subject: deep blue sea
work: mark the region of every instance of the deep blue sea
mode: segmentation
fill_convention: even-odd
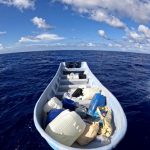
[[[125,137],[116,148],[116,150],[138,150],[136,149],[145,150],[150,149],[150,55],[146,54],[123,53],[119,52],[88,51],[46,51],[42,52],[32,52],[24,53],[4,54],[0,55],[0,150],[47,150],[51,148],[48,145],[39,134],[35,128],[33,121],[33,110],[36,102],[43,91],[56,73],[60,62],[65,61],[87,61],[92,71],[96,76],[117,98],[121,104],[126,114],[128,123],[128,129]]]

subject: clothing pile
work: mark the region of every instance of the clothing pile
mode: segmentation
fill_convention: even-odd
[[[67,79],[86,79],[86,74],[82,73],[69,73],[71,74],[67,74]]]
[[[106,97],[105,96],[101,94],[101,89],[97,87],[87,88],[83,87],[85,88],[78,88],[72,92],[68,92],[63,94],[63,99],[61,100],[55,97],[51,98],[44,106],[43,111],[45,112],[46,116],[46,126],[45,130],[47,134],[51,136],[54,139],[63,144],[68,146],[72,146],[72,144],[76,142],[80,145],[86,145],[93,141],[97,136],[98,135],[100,135],[107,139],[110,138],[113,133],[112,122],[112,111],[109,106],[108,108]],[[87,102],[91,104],[88,106],[82,105],[80,101],[89,101]]]

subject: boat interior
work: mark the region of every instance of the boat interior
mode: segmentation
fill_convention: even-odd
[[[57,72],[50,84],[47,87],[41,96],[37,105],[36,111],[38,109],[39,109],[37,112],[36,117],[37,115],[38,122],[43,130],[45,129],[45,121],[46,119],[44,114],[43,113],[42,109],[48,100],[55,96],[56,97],[60,100],[62,100],[65,92],[68,92],[72,94],[77,88],[86,88],[97,87],[97,86],[101,88],[101,92],[105,97],[106,95],[107,104],[112,110],[112,123],[113,133],[111,137],[107,138],[102,137],[101,135],[97,135],[97,136],[94,141],[85,146],[80,145],[76,142],[70,147],[74,148],[85,149],[95,149],[100,147],[104,147],[107,148],[112,146],[111,142],[113,142],[117,144],[120,135],[118,134],[118,130],[122,128],[121,124],[124,123],[124,118],[116,118],[114,119],[115,114],[117,114],[119,110],[121,114],[122,113],[122,109],[117,106],[118,102],[116,105],[114,100],[114,104],[111,101],[115,98],[99,81],[93,74],[89,68],[86,62],[78,63],[74,66],[69,63],[68,64],[64,62],[62,63],[61,63]],[[71,73],[81,75],[81,78],[68,78],[68,77]],[[89,107],[90,101],[85,100],[87,101],[80,101],[80,104]],[[50,139],[46,139],[48,143],[50,143]],[[113,108],[115,105],[116,109],[118,107],[117,111]],[[122,121],[119,124],[118,120]],[[109,145],[108,146],[108,147],[105,146]]]

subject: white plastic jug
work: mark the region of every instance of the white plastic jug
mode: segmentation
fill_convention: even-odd
[[[59,142],[65,145],[70,146],[75,142],[80,135],[84,132],[86,125],[79,115],[75,112],[74,111],[70,112],[69,110],[66,110],[64,111],[56,117],[53,121],[48,124],[45,130],[47,134],[48,134],[53,138]]]
[[[54,97],[52,98],[45,104],[43,109],[46,114],[48,112],[52,109],[62,109],[63,105],[62,107],[62,103],[58,98]]]

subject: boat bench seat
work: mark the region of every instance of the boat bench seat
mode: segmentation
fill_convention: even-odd
[[[71,71],[65,70],[65,72],[64,70],[62,74],[65,75],[67,75],[71,73],[77,73],[84,74],[84,71],[80,70],[82,71]]]
[[[69,80],[65,79],[61,79],[60,82],[61,85],[70,85],[72,84],[77,85],[81,85],[79,84],[83,85],[84,83],[84,85],[88,83],[88,79],[71,79]]]
[[[87,84],[88,85],[82,84],[84,85],[61,85],[58,87],[58,91],[65,91],[63,92],[70,90],[68,89],[73,89],[82,88],[91,87]]]

